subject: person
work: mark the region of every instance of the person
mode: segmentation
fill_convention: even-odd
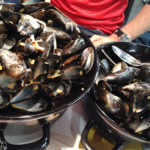
[[[83,0],[85,1],[77,0],[51,0],[51,5],[53,5],[70,18],[77,23],[79,27],[85,34],[89,36],[95,47],[96,47],[104,43],[112,41],[119,41],[119,37],[117,40],[117,36],[115,39],[114,33],[118,28],[122,27],[125,18],[124,13],[128,5],[128,0],[103,0],[99,1],[95,0]],[[145,28],[147,31],[147,26],[146,28],[144,23],[144,25],[141,23],[145,22],[146,23],[143,18],[143,20],[140,24],[144,31],[140,31],[139,29],[136,29],[136,27],[138,23],[134,23],[137,20],[133,20],[128,26],[124,26],[121,30],[126,32],[127,28],[130,28],[131,32],[133,29],[132,24],[134,24],[135,27],[134,27],[136,31],[135,35],[130,35],[132,40],[145,31]],[[148,8],[149,10],[149,6],[146,5],[142,11],[137,17],[140,18],[140,16],[144,14],[147,21],[148,19],[150,14]],[[150,45],[149,41],[147,42],[147,35],[146,37],[146,42]],[[127,34],[131,34],[129,33],[127,32]]]
[[[134,19],[129,22],[129,23],[119,29],[122,31],[122,32],[130,36],[130,40],[134,42],[143,44],[149,46],[150,46],[150,31],[146,32],[146,31],[150,29],[150,2],[148,2],[135,17]],[[106,36],[94,35],[90,38],[95,47],[99,46],[100,45],[108,42],[119,41],[121,41],[120,40],[119,36],[115,34],[115,32],[108,36]]]
[[[51,2],[50,4],[54,6],[59,9],[59,10],[70,18],[77,23],[82,30],[84,32],[89,36],[91,36],[96,33],[97,34],[110,34],[119,27],[123,24],[125,16],[124,17],[124,12],[126,9],[128,5],[128,0],[83,0],[85,1],[79,0],[51,0]]]

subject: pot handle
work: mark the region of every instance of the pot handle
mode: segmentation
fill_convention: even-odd
[[[42,139],[39,140],[39,141],[32,143],[21,145],[16,145],[10,144],[5,140],[3,130],[0,129],[0,149],[5,150],[45,150],[49,144],[50,134],[50,126],[49,122],[44,119],[40,119],[39,121],[38,119],[39,124],[44,126],[42,128],[43,132],[43,136]],[[6,124],[5,125],[6,127]]]
[[[93,120],[90,120],[86,125],[82,133],[81,138],[81,142],[83,146],[86,150],[97,150],[89,143],[88,139],[88,135],[89,131],[92,127],[92,126],[96,125],[95,124]]]
[[[88,135],[89,131],[92,127],[96,125],[96,124],[93,120],[89,120],[84,129],[81,136],[81,142],[83,146],[86,150],[96,150],[95,147],[94,147],[89,143],[88,139]],[[115,148],[114,146],[112,150],[122,150],[122,149],[125,145],[125,143],[117,143],[115,146]]]
[[[144,143],[142,143],[142,149],[145,150],[149,150],[150,148],[150,144]]]

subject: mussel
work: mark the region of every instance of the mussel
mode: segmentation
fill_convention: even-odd
[[[1,48],[0,53],[0,61],[2,64],[6,73],[10,76],[14,77],[15,78],[23,78],[26,74],[27,70],[27,66],[21,55],[18,54],[14,52],[6,50],[2,50]]]
[[[95,84],[94,93],[97,100],[97,102],[101,107],[102,108],[108,113],[120,119],[124,119],[128,117],[129,115],[129,107],[127,103],[123,101],[117,96],[112,93],[108,90],[107,89],[109,88],[105,86],[108,85],[103,82],[105,81],[100,81],[97,86]]]

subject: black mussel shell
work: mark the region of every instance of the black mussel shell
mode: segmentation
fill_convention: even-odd
[[[75,54],[79,52],[84,49],[85,45],[85,42],[83,38],[80,37],[76,39],[67,45],[63,48],[62,55],[66,55]]]
[[[20,86],[15,79],[10,76],[9,76],[5,74],[0,74],[0,88],[4,90],[5,91],[12,93],[15,93],[18,89],[19,91]]]
[[[56,99],[58,98],[62,98],[70,93],[72,86],[71,82],[68,80],[54,80],[46,84],[46,89],[45,89],[47,94],[52,98]]]
[[[20,102],[18,102],[14,104],[11,105],[12,107],[20,111],[25,112],[40,112],[44,110],[48,107],[48,103],[47,102],[44,98],[39,96],[40,97],[29,98],[31,99],[26,99]]]
[[[12,77],[17,79],[22,78],[26,75],[27,70],[27,66],[24,60],[20,54],[10,51],[6,50],[1,50],[0,53],[0,60],[4,68],[4,70],[9,76],[13,76]]]
[[[1,88],[0,90],[0,109],[4,108],[8,105],[10,100],[9,93],[4,92]]]
[[[84,70],[85,68],[86,73],[90,72],[91,68],[92,69],[94,62],[94,49],[91,47],[87,47],[89,48],[84,49],[81,55],[80,62],[81,66],[83,66]]]
[[[60,70],[62,71],[61,78],[64,79],[69,79],[70,80],[82,78],[84,76],[85,76],[86,73],[83,67],[79,65],[76,65],[72,64],[68,66],[67,66]]]
[[[29,99],[38,94],[42,92],[42,85],[40,83],[36,82],[35,82],[31,84],[29,84],[27,85],[18,92],[10,101],[11,104],[19,102],[24,100],[25,99]]]
[[[145,82],[149,82],[150,84],[150,63],[147,63],[143,64],[140,68],[140,73],[139,77],[141,80],[141,81]]]
[[[40,76],[48,73],[49,67],[49,66],[44,59],[39,58],[35,60],[35,62],[33,72],[33,80],[35,80]]]

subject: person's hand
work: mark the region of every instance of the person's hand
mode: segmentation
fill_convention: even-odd
[[[113,35],[107,36],[93,35],[90,39],[94,46],[97,47],[105,43],[106,43],[112,42],[119,41],[119,39],[117,35],[115,34],[111,34]]]

